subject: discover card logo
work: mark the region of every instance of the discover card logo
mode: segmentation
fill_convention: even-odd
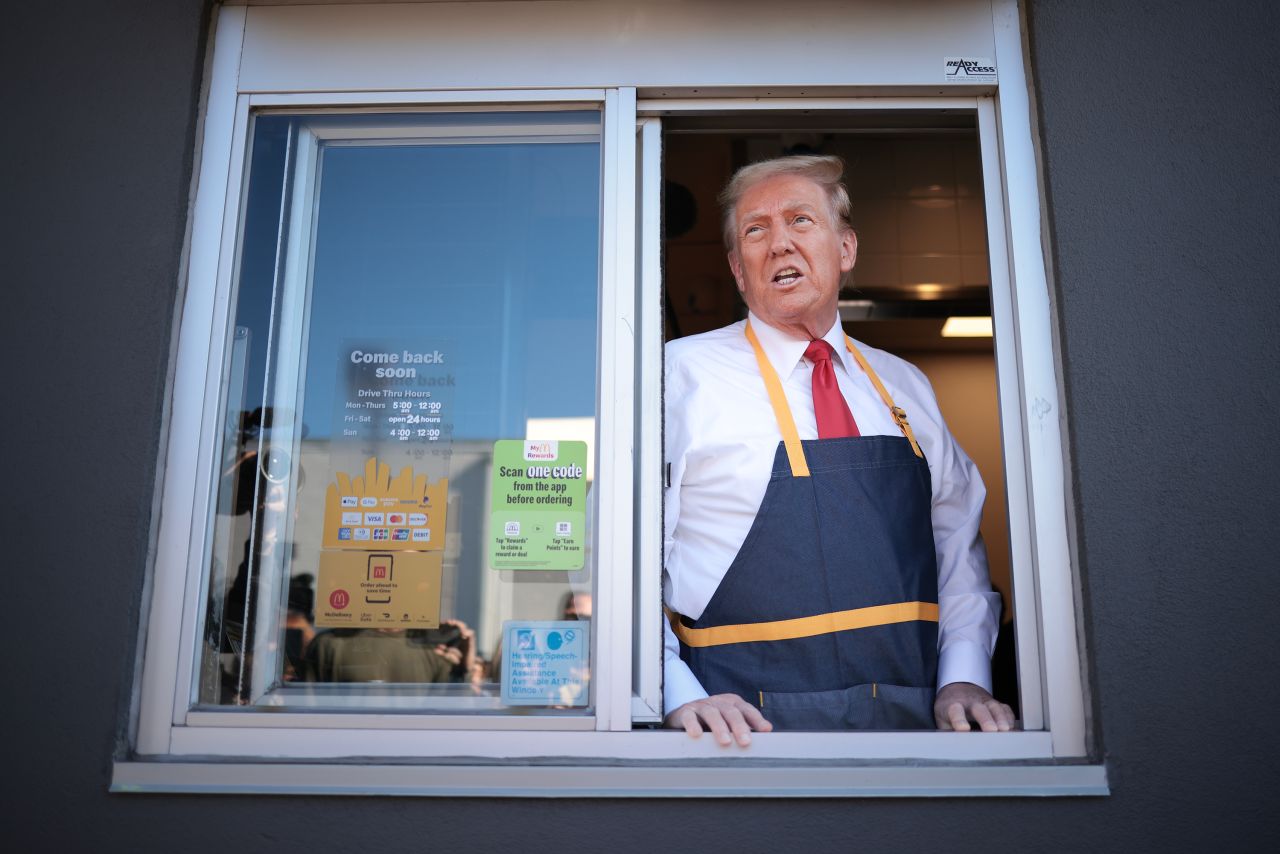
[[[967,57],[944,57],[944,81],[948,83],[983,84],[991,84],[997,82],[997,75],[995,63],[990,57],[985,57],[965,56]]]

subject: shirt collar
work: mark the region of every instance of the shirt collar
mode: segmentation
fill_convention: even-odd
[[[767,324],[753,313],[749,312],[750,322],[770,363],[778,373],[781,380],[786,381],[801,362],[810,341],[795,339]],[[850,356],[846,347],[843,329],[837,314],[827,332],[823,335],[823,339],[831,345],[840,363],[844,366],[846,373],[851,373],[849,362]]]

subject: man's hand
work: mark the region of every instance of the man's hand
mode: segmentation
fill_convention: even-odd
[[[975,684],[966,682],[954,682],[946,685],[937,693],[934,705],[935,722],[939,730],[971,731],[970,720],[976,722],[983,732],[1009,731],[1013,728],[1014,717],[1010,707],[994,699],[986,690]]]
[[[698,738],[705,728],[710,731],[721,746],[729,746],[735,739],[742,748],[751,743],[750,731],[770,732],[773,725],[764,718],[759,710],[735,694],[721,694],[686,703],[674,710],[665,718],[664,725],[668,728],[676,729],[683,728],[692,738]]]

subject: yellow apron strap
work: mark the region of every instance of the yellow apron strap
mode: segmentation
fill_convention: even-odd
[[[794,477],[808,477],[810,473],[795,423],[784,395],[778,375],[770,363],[748,319],[745,328],[745,333],[754,350],[759,366],[784,443]]]
[[[888,408],[896,424],[910,443],[916,456],[923,459],[924,456],[914,436],[912,429],[909,424],[905,411],[896,405],[877,375],[855,345],[852,339],[846,334],[845,338],[847,348],[869,379]]]
[[[685,626],[673,611],[665,609],[674,632],[687,647],[704,647],[747,642],[787,640],[856,629],[914,621],[938,622],[939,605],[935,603],[914,601],[867,607],[792,619],[720,626],[699,629]]]

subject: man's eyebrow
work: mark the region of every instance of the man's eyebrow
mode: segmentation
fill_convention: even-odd
[[[819,207],[809,202],[797,200],[784,203],[778,207],[785,212],[795,211],[814,212],[821,210]],[[758,219],[767,215],[767,213],[763,208],[743,213],[738,218],[739,224],[744,224],[754,219]]]

